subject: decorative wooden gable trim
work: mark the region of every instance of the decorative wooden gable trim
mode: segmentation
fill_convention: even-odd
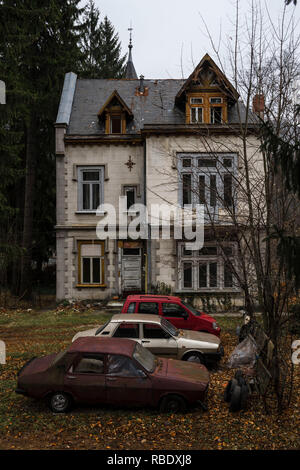
[[[239,94],[223,73],[207,53],[206,54],[178,92],[175,99],[175,104],[180,105],[184,101],[187,92],[201,91],[213,91],[213,88],[222,92],[226,95],[228,100],[234,102],[238,100]]]

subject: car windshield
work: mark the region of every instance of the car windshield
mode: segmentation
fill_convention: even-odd
[[[179,330],[167,320],[163,318],[162,317],[161,323],[162,327],[171,335],[174,336],[178,336],[179,332]]]
[[[150,351],[143,347],[138,343],[137,343],[134,351],[133,354],[134,359],[136,359],[139,364],[143,367],[149,372],[153,372],[155,368],[156,364],[156,360],[155,357]]]
[[[197,316],[201,316],[201,312],[197,311],[194,307],[187,303],[183,301],[182,300],[182,304],[186,307],[194,314]]]
[[[95,333],[95,336],[99,335],[106,327],[110,322],[111,321],[107,321],[105,324],[100,326]]]

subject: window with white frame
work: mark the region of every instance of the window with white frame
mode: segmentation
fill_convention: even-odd
[[[96,211],[98,207],[103,201],[103,194],[104,172],[104,167],[78,167],[78,211]]]
[[[234,242],[230,243],[228,242],[221,247],[216,244],[207,244],[200,250],[193,251],[185,249],[185,243],[181,242],[178,246],[179,289],[189,291],[216,291],[226,289],[236,289],[236,285],[233,271],[235,266],[235,246]]]
[[[98,286],[104,284],[104,242],[100,241],[80,241],[78,245],[78,284],[84,286]]]
[[[237,158],[236,154],[190,154],[180,153],[178,157],[179,185],[179,203],[183,206],[187,204],[195,205],[196,204],[203,204],[206,210],[217,213],[217,208],[232,208],[235,200],[234,189],[234,177],[236,173]]]

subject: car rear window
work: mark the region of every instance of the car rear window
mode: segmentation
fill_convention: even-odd
[[[139,304],[138,311],[139,313],[150,314],[158,314],[158,303],[154,302],[140,302]]]

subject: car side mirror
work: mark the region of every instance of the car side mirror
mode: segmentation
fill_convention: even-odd
[[[188,313],[187,312],[183,312],[183,316],[184,320],[187,320],[188,318]]]

